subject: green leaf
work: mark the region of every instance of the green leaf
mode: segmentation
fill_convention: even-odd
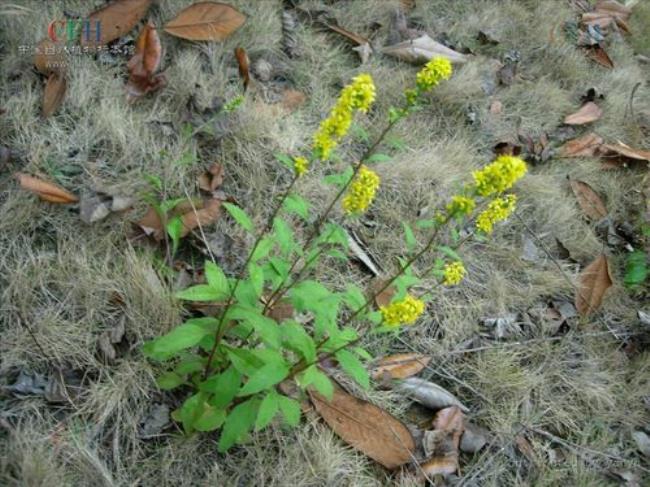
[[[180,375],[185,375],[197,372],[203,369],[205,365],[206,359],[193,354],[186,354],[187,356],[177,363],[174,372]]]
[[[257,262],[262,259],[266,257],[273,248],[276,242],[270,237],[266,237],[261,239],[254,252],[251,258],[251,262]]]
[[[209,286],[224,296],[224,298],[228,296],[230,290],[229,289],[228,280],[221,268],[211,261],[206,261],[204,268],[205,276]]]
[[[309,217],[309,205],[305,199],[300,196],[296,194],[290,194],[285,200],[284,207],[287,212],[295,214],[307,221]]]
[[[172,255],[175,255],[178,249],[180,242],[182,232],[183,228],[183,224],[180,216],[176,216],[169,221],[166,225],[166,230],[168,234],[172,240]]]
[[[255,425],[255,431],[259,431],[263,429],[268,425],[279,410],[279,395],[275,390],[271,389],[264,398],[261,403],[258,413]]]
[[[201,284],[190,287],[176,293],[175,296],[180,299],[191,301],[218,301],[226,298],[229,294],[214,288],[210,285]]]
[[[387,162],[393,159],[389,156],[385,154],[380,153],[376,153],[374,154],[373,154],[364,161],[368,164],[384,162]]]
[[[261,296],[263,291],[264,285],[264,273],[262,267],[252,262],[248,264],[249,279],[257,299]]]
[[[346,261],[348,260],[348,256],[340,250],[338,249],[331,249],[327,251],[327,255],[333,258],[334,258],[341,260]]]
[[[226,408],[235,397],[240,387],[242,376],[240,372],[231,364],[226,370],[219,374],[209,377],[203,382],[199,384],[199,390],[207,392],[215,394],[210,400],[210,404],[216,408]]]
[[[274,234],[275,240],[277,243],[283,256],[289,256],[293,251],[295,245],[293,232],[288,223],[279,217],[274,218]]]
[[[344,172],[328,175],[323,178],[325,183],[341,187],[348,183],[352,177],[354,173],[353,167],[349,166],[343,171]]]
[[[247,349],[226,347],[227,354],[231,361],[233,366],[240,372],[245,375],[250,376],[254,374],[266,363],[258,357],[253,351]]]
[[[428,229],[432,228],[436,226],[436,222],[432,221],[434,220],[428,220],[424,219],[422,220],[418,220],[415,225],[417,229]]]
[[[288,367],[285,363],[272,362],[266,364],[249,377],[248,381],[242,388],[238,394],[239,397],[253,394],[269,388],[282,381],[288,376],[290,371]]]
[[[235,294],[237,301],[243,305],[250,307],[254,307],[258,304],[259,300],[259,295],[253,283],[250,279],[243,279],[239,284],[236,289]]]
[[[348,350],[342,349],[335,353],[336,358],[344,371],[360,385],[364,388],[367,389],[370,385],[368,372],[359,359]]]
[[[447,246],[438,246],[438,250],[452,259],[456,261],[462,261],[462,258],[451,248]]]
[[[417,241],[412,229],[408,223],[402,222],[404,230],[405,240],[408,252],[413,252],[417,245]]]
[[[193,426],[197,431],[207,432],[216,430],[223,424],[226,418],[226,411],[212,406],[205,407],[200,416],[195,419]]]
[[[300,420],[301,413],[300,404],[296,401],[286,396],[282,395],[278,395],[280,411],[281,411],[288,425],[293,426],[297,426]]]
[[[310,385],[314,387],[319,394],[323,395],[326,399],[331,400],[333,396],[334,389],[331,381],[327,375],[326,375],[314,364],[307,368],[302,375],[300,379],[300,383],[301,387],[305,388]]]
[[[352,350],[362,358],[366,360],[372,360],[373,358],[371,354],[368,351],[361,347],[356,347]]]
[[[277,153],[273,155],[277,161],[281,163],[293,172],[294,170],[294,162],[292,158],[284,154],[278,153]]]
[[[316,347],[314,342],[310,335],[305,331],[304,327],[295,321],[289,320],[284,322],[281,327],[283,340],[289,348],[300,353],[308,363],[315,361],[316,357]]]
[[[636,250],[628,255],[626,263],[626,268],[624,278],[624,282],[627,287],[634,287],[643,283],[646,279],[648,275],[648,268],[646,262],[646,255],[644,251]]]
[[[176,199],[165,200],[161,202],[159,208],[160,216],[163,217],[171,210],[176,207],[180,203],[186,201],[186,198],[174,198]]]
[[[205,393],[199,392],[186,399],[180,409],[178,416],[183,424],[183,428],[186,434],[191,434],[194,430],[193,424],[197,417],[198,417],[202,414],[205,404]]]
[[[363,127],[356,123],[353,123],[351,127],[351,132],[362,141],[367,143],[368,142],[369,142],[370,137],[367,131]]]
[[[190,323],[185,323],[175,328],[168,333],[148,343],[144,351],[148,355],[154,358],[163,358],[168,357],[184,349],[197,345],[207,333],[205,329],[197,325]]]
[[[223,202],[222,204],[237,223],[243,228],[247,231],[252,234],[254,233],[254,225],[252,221],[246,212],[237,206],[231,203]]]
[[[215,333],[219,325],[219,319],[212,317],[201,317],[199,318],[193,318],[189,319],[184,323],[194,324],[201,327],[209,333]]]
[[[342,293],[342,297],[344,301],[352,311],[356,311],[357,309],[361,308],[365,305],[366,301],[365,295],[361,289],[357,286],[353,284],[348,284],[345,293]]]
[[[222,453],[226,451],[236,443],[242,441],[252,428],[255,422],[260,402],[258,398],[252,398],[244,402],[235,406],[227,417],[221,434],[218,446],[218,450]]]
[[[156,381],[159,388],[163,390],[169,390],[173,389],[177,387],[185,382],[184,378],[177,373],[173,372],[167,372],[158,377]]]
[[[250,323],[265,343],[274,348],[279,348],[281,335],[281,330],[278,324],[272,319],[266,316],[262,315],[261,310],[257,308],[253,308],[237,305],[232,307],[228,315],[230,319],[241,320]]]

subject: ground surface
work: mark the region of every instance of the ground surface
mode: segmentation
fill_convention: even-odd
[[[304,147],[342,85],[358,72],[371,72],[379,89],[376,111],[360,122],[372,134],[379,130],[386,108],[397,101],[418,68],[377,54],[364,67],[342,38],[301,22],[296,31],[300,56],[290,60],[281,51],[280,1],[233,1],[248,17],[247,24],[224,43],[194,44],[163,36],[166,88],[130,106],[125,102],[125,63],[103,64],[89,56],[79,56],[71,68],[67,98],[60,112],[45,121],[39,117],[43,82],[19,47],[42,39],[48,23],[66,10],[86,14],[101,1],[14,1],[22,7],[1,18],[0,141],[19,155],[0,168],[0,337],[0,410],[0,483],[4,485],[379,485],[413,482],[393,477],[341,442],[323,423],[309,419],[294,431],[275,426],[225,456],[216,454],[215,436],[182,437],[173,426],[154,439],[142,439],[141,423],[154,405],[176,406],[179,399],[157,391],[154,381],[156,370],[139,352],[140,344],[181,322],[183,310],[172,297],[175,278],[160,271],[161,251],[128,239],[132,224],[147,208],[140,197],[151,174],[160,177],[170,195],[197,194],[196,177],[216,159],[225,166],[224,190],[261,223],[287,177],[272,156],[275,152],[295,153]],[[637,450],[631,433],[649,424],[650,356],[642,347],[630,351],[622,337],[643,330],[636,316],[644,296],[633,295],[621,284],[625,253],[602,242],[595,224],[585,220],[566,181],[567,176],[587,182],[603,196],[612,219],[638,228],[644,173],[632,170],[602,171],[596,158],[552,159],[534,165],[517,190],[521,202],[517,215],[488,242],[470,244],[462,251],[470,274],[461,286],[440,291],[424,318],[401,337],[368,344],[375,355],[413,349],[434,357],[426,375],[455,394],[472,409],[469,418],[495,435],[490,447],[475,455],[462,456],[462,476],[468,485],[615,485],[622,482],[615,472],[632,472],[647,480],[649,464]],[[446,33],[450,43],[471,48],[476,55],[435,92],[434,103],[395,131],[405,148],[390,162],[377,165],[383,187],[369,218],[376,225],[356,225],[372,251],[389,270],[402,249],[401,224],[443,203],[470,171],[491,161],[494,143],[516,139],[517,130],[536,139],[548,132],[553,146],[559,145],[558,128],[589,88],[596,88],[605,115],[589,127],[606,139],[648,149],[648,135],[637,118],[650,109],[649,68],[636,60],[635,53],[648,54],[650,7],[641,0],[631,18],[632,38],[609,35],[607,49],[616,66],[611,71],[588,60],[564,34],[563,23],[578,17],[566,1],[418,0],[410,21],[434,37]],[[184,151],[178,135],[181,120],[200,110],[186,107],[191,96],[198,107],[209,107],[214,97],[230,99],[241,91],[232,51],[243,45],[253,62],[263,57],[276,67],[276,79],[308,95],[305,103],[289,115],[266,103],[261,83],[233,116],[217,128],[217,137],[192,140],[196,162],[177,163]],[[75,207],[50,205],[21,190],[10,175],[16,171],[40,173],[77,194],[105,188],[138,198],[135,210],[84,226]],[[523,319],[554,300],[573,302],[573,283],[581,267],[604,251],[609,255],[614,282],[600,311],[581,325],[573,318],[561,329],[542,319]],[[358,0],[323,3],[346,28],[385,44],[391,12],[398,2]],[[69,383],[79,384],[71,403],[51,403],[40,393],[18,396],[3,387],[15,383],[19,372],[55,377],[57,368]],[[575,260],[557,260],[562,272],[544,252],[529,261],[521,257],[529,235],[527,225],[553,253],[559,239]],[[99,336],[123,322],[128,340],[109,365],[96,353]],[[510,86],[494,85],[497,61],[514,49],[520,52],[518,76]],[[496,339],[480,320],[518,313],[517,331]],[[344,267],[322,274],[335,286],[352,280],[366,286],[371,277],[358,267]],[[317,207],[332,190],[320,182],[318,167],[300,184]],[[370,399],[406,418],[410,403],[391,392],[371,392]],[[234,250],[244,242],[242,234],[223,220],[208,229],[207,240],[231,236]],[[190,1],[162,0],[149,16],[159,25]],[[200,267],[201,234],[183,244]],[[485,46],[476,40],[479,29],[493,34],[501,43]],[[342,159],[360,153],[358,141],[341,148]],[[514,439],[522,433],[533,450],[524,455]],[[564,440],[563,445],[531,430],[544,431]],[[629,109],[630,94],[638,82],[633,114]],[[502,113],[489,112],[495,99],[502,103]]]

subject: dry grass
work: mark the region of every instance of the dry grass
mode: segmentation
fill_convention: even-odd
[[[152,441],[138,438],[139,424],[153,403],[179,401],[156,390],[152,366],[138,352],[143,341],[164,332],[182,320],[182,312],[159,266],[155,251],[128,243],[129,222],[146,208],[143,202],[129,215],[117,215],[90,227],[82,224],[76,211],[41,203],[11,182],[12,171],[40,172],[79,194],[101,187],[137,196],[146,188],[146,175],[160,176],[170,194],[195,193],[195,177],[215,159],[227,167],[225,189],[261,223],[286,178],[271,155],[276,151],[294,153],[309,145],[309,136],[345,81],[360,71],[371,72],[379,88],[377,109],[360,123],[371,132],[378,130],[386,108],[398,100],[417,68],[377,55],[364,68],[340,38],[305,25],[298,27],[301,57],[289,61],[280,50],[279,1],[231,2],[250,15],[247,24],[224,44],[193,44],[163,37],[168,88],[129,107],[124,95],[125,64],[107,65],[82,55],[71,69],[67,100],[56,117],[40,120],[41,81],[18,46],[37,42],[50,19],[62,17],[62,9],[84,13],[100,2],[25,1],[0,19],[0,95],[7,113],[0,117],[0,142],[20,153],[20,158],[0,170],[2,184],[0,231],[0,381],[8,385],[20,370],[47,372],[56,367],[80,372],[83,387],[70,404],[48,405],[41,396],[19,399],[7,394],[0,397],[2,423],[9,426],[0,433],[0,483],[6,485],[381,485],[394,482],[413,486],[408,477],[396,480],[347,447],[319,422],[310,418],[292,432],[277,426],[227,455],[217,455],[214,436],[184,438],[174,430]],[[463,460],[466,485],[604,485],[615,481],[603,474],[613,467],[650,466],[636,451],[629,433],[648,422],[650,356],[645,351],[630,359],[608,328],[637,331],[636,303],[621,285],[622,254],[611,257],[616,281],[601,312],[589,323],[556,340],[545,324],[525,324],[520,335],[503,341],[478,341],[484,349],[459,353],[460,344],[480,333],[480,318],[525,311],[554,299],[571,298],[574,290],[548,257],[534,263],[521,260],[524,227],[516,217],[489,242],[469,244],[462,252],[471,274],[463,285],[439,292],[420,325],[406,330],[402,341],[384,337],[368,344],[376,355],[411,348],[434,356],[431,377],[470,405],[472,420],[495,433],[491,449]],[[633,87],[644,82],[635,98],[635,113],[650,110],[646,67],[637,64],[633,52],[647,53],[648,3],[642,1],[634,15],[632,42],[614,36],[609,51],[617,67],[609,72],[591,63],[562,37],[560,22],[574,15],[563,0],[526,1],[419,1],[411,17],[432,35],[447,32],[451,39],[473,48],[479,54],[433,95],[434,103],[395,131],[406,147],[392,162],[378,165],[383,188],[368,218],[378,224],[356,228],[388,270],[402,251],[401,221],[415,221],[420,211],[431,214],[474,169],[489,161],[493,144],[520,131],[534,137],[555,130],[565,115],[578,109],[581,95],[592,86],[605,94],[604,115],[592,128],[603,137],[642,147],[645,136],[625,110]],[[535,167],[518,188],[521,217],[550,249],[558,238],[581,264],[592,260],[603,248],[593,225],[585,222],[567,187],[566,175],[587,181],[603,195],[614,220],[624,221],[640,203],[638,174],[630,172],[603,173],[596,160],[553,160]],[[217,139],[191,142],[199,162],[187,165],[177,164],[185,149],[176,135],[190,96],[202,107],[218,96],[228,100],[240,92],[232,49],[239,44],[246,48],[252,60],[263,57],[279,65],[287,84],[308,94],[308,102],[291,116],[281,116],[258,97],[249,96],[240,110],[220,127]],[[375,20],[386,26],[395,2],[357,0],[329,6],[347,29],[364,33]],[[495,70],[494,60],[513,48],[521,52],[520,80],[487,96],[482,87]],[[106,365],[96,354],[97,337],[123,319],[130,346],[114,365]],[[567,449],[528,431],[536,456],[528,460],[513,444],[522,426],[548,431],[575,446]],[[301,189],[319,209],[332,189],[319,182],[323,167],[311,172]],[[318,270],[333,287],[352,280],[367,285],[370,278],[355,267],[336,267],[337,272]],[[398,413],[406,413],[410,403],[387,392],[372,392],[371,398]],[[189,1],[161,0],[151,15],[158,24]],[[480,29],[493,31],[502,43],[493,47],[479,46],[474,36]],[[244,237],[224,221],[208,234],[224,232],[241,242]],[[343,161],[360,153],[358,140],[340,148]],[[489,112],[490,102],[499,99],[504,111],[498,117]],[[579,267],[562,263],[564,274],[574,281]],[[587,451],[591,449],[626,460],[624,464]],[[33,331],[46,355],[36,347],[27,327]],[[386,32],[380,28],[376,40],[383,44]],[[565,459],[552,464],[550,452]]]

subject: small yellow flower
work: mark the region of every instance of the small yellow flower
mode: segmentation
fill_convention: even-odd
[[[416,87],[422,92],[428,91],[440,83],[440,81],[449,79],[451,76],[453,71],[451,62],[446,57],[434,57],[428,62],[416,76]]]
[[[394,302],[387,306],[380,307],[380,311],[382,315],[384,323],[389,326],[398,326],[402,324],[411,324],[415,322],[419,316],[423,313],[425,306],[424,302],[408,294],[404,299]]]
[[[314,135],[314,149],[320,159],[327,160],[333,150],[338,144],[341,138],[345,136],[352,123],[353,110],[367,112],[374,101],[376,96],[375,86],[370,75],[366,74],[360,74],[354,78],[350,84],[343,88],[337,102],[326,119],[322,121],[318,130]]]
[[[472,172],[474,179],[477,193],[482,196],[488,196],[496,193],[500,193],[512,187],[517,180],[524,176],[527,171],[526,163],[521,159],[517,157],[506,155],[502,155],[481,170]]]
[[[355,179],[352,183],[346,195],[343,199],[342,204],[344,211],[348,214],[358,214],[366,211],[373,200],[380,183],[380,178],[375,172],[363,165],[360,169]]]
[[[309,163],[309,162],[306,158],[298,156],[293,158],[294,160],[294,168],[297,176],[299,177],[306,173],[308,169]]]
[[[480,230],[488,234],[492,232],[494,224],[498,222],[506,219],[512,214],[516,207],[516,196],[511,194],[504,197],[498,197],[491,201],[488,206],[477,218],[476,223],[476,227]]]
[[[463,263],[459,261],[456,261],[451,263],[446,264],[443,270],[444,275],[443,284],[447,286],[452,286],[457,284],[461,282],[465,275],[466,271]]]
[[[447,211],[450,217],[459,216],[463,216],[471,214],[475,208],[476,204],[475,200],[469,197],[458,195],[452,196],[452,200],[447,206]]]

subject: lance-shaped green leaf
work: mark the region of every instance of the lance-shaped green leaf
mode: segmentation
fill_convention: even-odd
[[[219,452],[225,452],[236,443],[242,441],[252,428],[255,422],[260,402],[258,398],[252,398],[244,402],[235,406],[227,416],[220,438],[218,446]]]
[[[235,221],[244,229],[250,233],[254,233],[254,225],[251,219],[244,210],[233,204],[226,202],[221,203],[226,209]]]
[[[249,377],[248,381],[242,388],[238,394],[238,396],[245,396],[253,394],[269,388],[277,384],[286,378],[289,374],[290,370],[286,363],[280,362],[271,362],[266,364]]]

